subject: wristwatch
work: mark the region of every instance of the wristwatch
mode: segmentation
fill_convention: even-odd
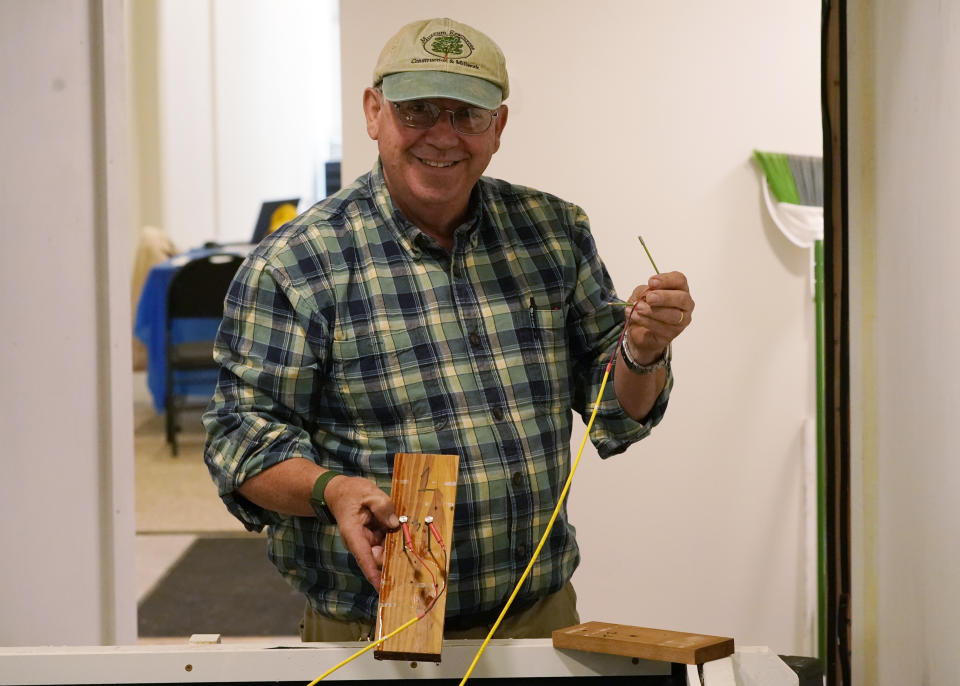
[[[327,470],[320,475],[315,482],[312,491],[310,499],[310,505],[314,512],[316,517],[321,523],[328,524],[332,524],[336,522],[335,518],[329,508],[324,496],[324,492],[330,480],[341,474],[331,470]]]
[[[648,365],[643,365],[636,362],[630,356],[626,342],[626,336],[621,340],[620,356],[627,368],[632,372],[641,375],[651,374],[668,365],[671,359],[671,354],[672,346],[668,345],[660,357],[652,363]]]

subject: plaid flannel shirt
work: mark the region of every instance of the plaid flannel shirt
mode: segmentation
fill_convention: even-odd
[[[392,204],[378,163],[370,173],[313,207],[261,243],[247,259],[230,287],[214,353],[221,367],[217,390],[204,418],[208,435],[204,458],[227,508],[251,531],[268,527],[268,556],[290,584],[304,592],[317,612],[342,620],[373,619],[378,596],[343,545],[336,528],[312,518],[283,515],[260,508],[236,493],[245,480],[290,457],[304,457],[345,474],[368,477],[389,493],[394,452],[456,453],[460,458],[446,615],[483,617],[499,610],[521,575],[553,511],[569,470],[572,410],[588,418],[625,318],[624,309],[605,305],[615,294],[581,208],[547,194],[485,177],[474,187],[468,219],[455,231],[455,248],[449,253],[405,219]],[[577,544],[564,507],[516,602],[521,606],[562,588],[580,562]],[[590,438],[603,458],[623,451],[661,421],[673,381],[669,368],[667,385],[644,423],[635,422],[621,410],[610,379]]]

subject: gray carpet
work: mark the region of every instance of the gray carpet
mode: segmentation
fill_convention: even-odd
[[[138,606],[138,632],[141,637],[182,637],[197,633],[214,633],[226,636],[296,636],[305,601],[304,597],[285,582],[266,557],[266,541],[261,538],[234,537],[230,538],[198,538],[187,550],[181,558]]]

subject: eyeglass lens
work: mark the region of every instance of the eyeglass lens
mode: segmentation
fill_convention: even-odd
[[[422,129],[430,128],[436,124],[442,112],[447,112],[451,114],[453,128],[460,133],[469,134],[480,134],[488,129],[494,116],[494,112],[478,107],[468,106],[452,110],[443,108],[424,100],[414,100],[393,104],[398,113],[401,123],[408,127]]]

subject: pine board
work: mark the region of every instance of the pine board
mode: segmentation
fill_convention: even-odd
[[[423,562],[406,549],[402,531],[392,532],[386,537],[380,596],[375,637],[379,639],[423,612],[434,596],[433,577],[441,590],[449,572],[449,552],[451,548],[459,456],[399,453],[395,456],[391,495],[398,516],[406,516],[414,549]],[[440,662],[442,646],[446,598],[443,592],[434,606],[424,618],[381,645],[374,653],[375,658],[380,659]],[[433,517],[447,550],[446,557],[424,523],[428,515]]]

